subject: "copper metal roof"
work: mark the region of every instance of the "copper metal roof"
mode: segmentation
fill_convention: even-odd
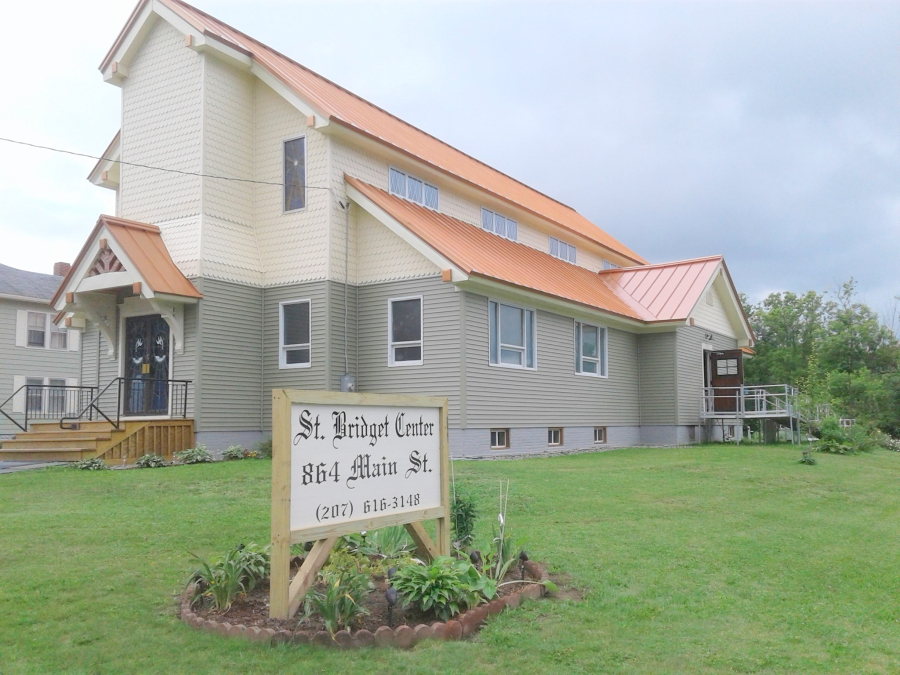
[[[232,27],[180,0],[158,0],[200,32],[217,38],[245,53],[331,121],[354,130],[397,149],[406,154],[521,207],[601,245],[637,263],[647,263],[643,258],[569,207],[535,190],[405,122]],[[137,7],[128,23],[101,65],[101,69],[107,66],[114,52],[147,0],[143,0]]]
[[[158,227],[147,224],[106,215],[101,215],[65,279],[52,299],[51,304],[55,304],[67,286],[76,269],[80,265],[90,246],[104,226],[119,245],[137,269],[132,270],[140,275],[154,294],[164,294],[202,299],[202,295],[177,267],[167,251]]]
[[[402,199],[345,174],[347,182],[393,218],[467,274],[484,277],[648,323],[685,320],[722,260],[721,256],[666,264],[597,272],[559,260],[549,254],[486,232],[480,228]]]

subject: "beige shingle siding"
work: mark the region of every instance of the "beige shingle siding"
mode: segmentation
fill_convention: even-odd
[[[633,334],[609,328],[608,343],[608,379],[575,374],[574,339],[574,318],[537,311],[537,371],[489,366],[488,297],[466,293],[466,391],[467,427],[516,426],[573,426],[636,425],[638,421],[637,356],[637,337]]]

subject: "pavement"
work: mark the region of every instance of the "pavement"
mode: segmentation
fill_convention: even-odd
[[[17,472],[27,470],[45,468],[51,466],[60,466],[66,464],[63,462],[45,462],[23,461],[0,461],[0,474]]]

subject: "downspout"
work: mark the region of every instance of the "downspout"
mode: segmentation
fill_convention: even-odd
[[[350,201],[346,202],[338,202],[345,213],[345,221],[344,292],[343,308],[344,314],[343,341],[343,347],[345,368],[345,372],[340,381],[340,392],[356,392],[356,380],[355,376],[349,373],[348,347],[348,296],[349,274],[349,215]]]

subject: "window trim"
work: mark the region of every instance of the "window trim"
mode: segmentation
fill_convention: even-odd
[[[441,200],[440,195],[440,188],[435,184],[405,170],[393,165],[389,165],[388,174],[388,193],[433,211],[439,212]],[[408,198],[408,179],[411,177],[423,183],[422,192],[422,202],[418,202]],[[403,196],[393,192],[391,188],[391,171],[395,171],[405,176],[404,186],[405,190]],[[436,190],[437,194],[437,203],[435,207],[428,206],[425,202],[425,187],[428,186]]]
[[[499,450],[508,449],[511,447],[510,430],[509,428],[489,428],[489,445],[491,450]],[[501,433],[505,435],[505,445],[495,445],[493,435]]]
[[[52,322],[53,314],[29,309],[25,311],[26,315],[25,322],[25,344],[23,346],[28,349],[40,349],[57,352],[70,351],[69,346],[69,332],[67,328],[57,326]],[[28,335],[31,329],[28,324],[28,316],[33,314],[44,316],[44,339],[42,345],[37,345],[29,344]],[[52,347],[52,333],[60,333],[65,335],[65,346],[61,347]]]
[[[481,229],[497,236],[514,242],[518,242],[518,236],[519,222],[516,220],[485,206],[481,206]],[[516,237],[510,237],[506,234],[500,235],[494,229],[494,219],[497,215],[503,218],[507,224],[506,229],[507,233],[509,229],[508,223],[512,222],[515,226],[516,232]],[[484,227],[484,216],[485,212],[491,214],[492,229],[488,230]]]
[[[562,427],[548,427],[548,447],[561,447],[564,443],[564,431]],[[558,432],[558,441],[554,443],[552,439],[554,432]]]
[[[575,367],[575,374],[595,378],[608,379],[609,375],[609,360],[608,339],[609,331],[608,327],[598,324],[589,323],[575,319],[573,322],[573,344]],[[578,339],[581,337],[582,333],[579,327],[583,328],[585,325],[603,332],[602,342],[597,346],[602,350],[600,356],[596,360],[598,363],[598,373],[585,372],[579,360],[579,356],[581,352],[582,346],[578,344]],[[603,365],[603,372],[599,372]]]
[[[601,264],[603,270],[610,270],[621,269],[621,266],[607,259],[603,258]]]
[[[31,310],[27,310],[26,317],[26,341],[25,346],[32,349],[49,349],[49,328],[48,324],[49,316],[47,313]],[[31,315],[38,315],[43,316],[44,320],[43,333],[43,339],[42,344],[31,344],[30,335],[32,329],[30,325],[30,319]]]
[[[488,312],[488,366],[521,370],[536,371],[538,367],[537,328],[537,313],[536,309],[510,302],[498,300],[494,298],[488,298],[487,308]],[[532,367],[527,366],[528,344],[528,335],[525,335],[525,345],[523,351],[523,365],[503,363],[499,352],[496,364],[492,360],[490,333],[491,317],[491,303],[496,303],[498,307],[504,305],[522,310],[526,313],[525,322],[527,331],[527,312],[533,312],[532,333],[531,338],[532,342],[534,363]],[[502,351],[503,344],[500,340],[500,319],[498,310],[497,324],[498,336],[498,351]],[[518,349],[516,345],[506,345],[513,348]]]
[[[606,444],[608,440],[607,431],[607,426],[595,426],[593,434],[593,443],[597,445]],[[600,431],[602,436],[602,440],[597,440],[597,432]]]
[[[424,295],[405,296],[393,297],[388,299],[388,316],[387,333],[388,355],[388,367],[420,366],[424,364]],[[419,300],[420,306],[420,339],[417,341],[401,342],[395,343],[392,340],[392,306],[394,302],[404,301],[405,300]],[[418,345],[420,348],[420,359],[416,361],[395,361],[394,356],[394,347],[409,347]]]
[[[312,322],[311,299],[306,299],[286,300],[279,303],[279,328],[278,337],[279,359],[279,369],[287,369],[310,368],[312,364]],[[287,345],[284,344],[284,309],[285,305],[305,304],[308,306],[309,318],[309,343],[302,343]],[[309,350],[309,360],[305,363],[289,364],[286,359],[287,349],[305,348]]]
[[[309,148],[308,137],[306,133],[283,138],[281,142],[282,148],[281,147],[282,188],[281,203],[282,215],[292,214],[306,211],[308,207],[308,161]],[[300,208],[285,210],[285,196],[284,192],[287,186],[286,180],[285,161],[285,147],[288,142],[294,141],[304,139],[304,171],[303,200],[304,206]]]
[[[577,251],[577,247],[559,238],[549,234],[549,239],[548,252],[554,257],[570,264],[576,265],[578,257]],[[559,244],[563,244],[567,246],[567,253],[570,248],[574,253],[574,259],[569,259],[568,254],[565,258],[559,255]],[[555,255],[552,251],[554,240],[557,244],[557,252]]]

